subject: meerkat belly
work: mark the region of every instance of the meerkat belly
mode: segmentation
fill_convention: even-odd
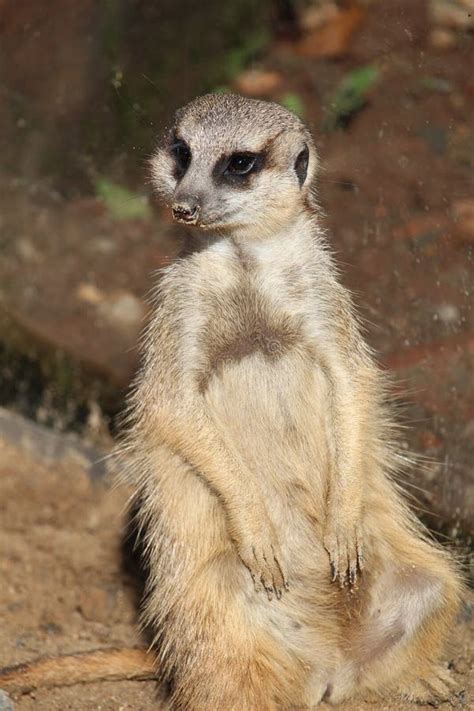
[[[218,364],[209,378],[205,396],[216,426],[228,445],[254,475],[260,488],[272,503],[272,514],[280,524],[285,521],[293,526],[301,517],[315,521],[321,517],[324,509],[328,468],[330,464],[330,410],[328,406],[328,387],[323,371],[316,366],[310,354],[302,348],[285,348],[278,339],[268,339],[274,350],[269,353],[260,347],[242,357],[228,358]]]

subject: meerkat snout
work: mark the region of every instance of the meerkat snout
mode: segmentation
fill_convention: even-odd
[[[171,129],[152,160],[152,175],[155,188],[171,206],[173,218],[177,221],[195,225],[205,230],[257,238],[273,234],[312,205],[312,186],[317,164],[316,151],[310,133],[298,117],[280,105],[227,94],[201,96],[177,112]]]
[[[199,218],[200,206],[197,196],[183,196],[178,199],[180,200],[174,202],[172,206],[172,211],[173,217],[176,221],[188,224],[196,224]]]

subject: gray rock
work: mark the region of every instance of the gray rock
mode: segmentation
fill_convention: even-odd
[[[106,458],[107,452],[103,452],[84,442],[76,435],[56,432],[28,420],[20,415],[0,407],[0,444],[2,440],[26,453],[33,455],[39,461],[47,465],[54,465],[60,462],[69,461],[74,461],[80,464],[88,473],[92,480],[103,479],[112,468],[110,459]]]
[[[14,704],[13,702],[6,692],[0,689],[0,711],[14,711]]]

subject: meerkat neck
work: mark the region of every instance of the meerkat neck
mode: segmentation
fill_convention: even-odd
[[[253,230],[249,229],[241,230],[237,230],[230,235],[232,241],[237,245],[242,247],[252,244],[256,246],[270,243],[274,244],[283,241],[311,239],[318,230],[318,220],[315,214],[305,211],[301,211],[283,225],[277,225],[274,230],[263,232],[257,229]]]

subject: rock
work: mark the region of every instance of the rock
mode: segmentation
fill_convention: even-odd
[[[0,689],[0,711],[14,711],[14,703],[6,692]]]
[[[78,465],[86,471],[93,480],[104,479],[112,462],[104,459],[104,453],[86,443],[74,434],[60,434],[30,421],[20,415],[0,407],[0,448],[3,441],[25,454],[35,458],[37,462],[46,465]]]

